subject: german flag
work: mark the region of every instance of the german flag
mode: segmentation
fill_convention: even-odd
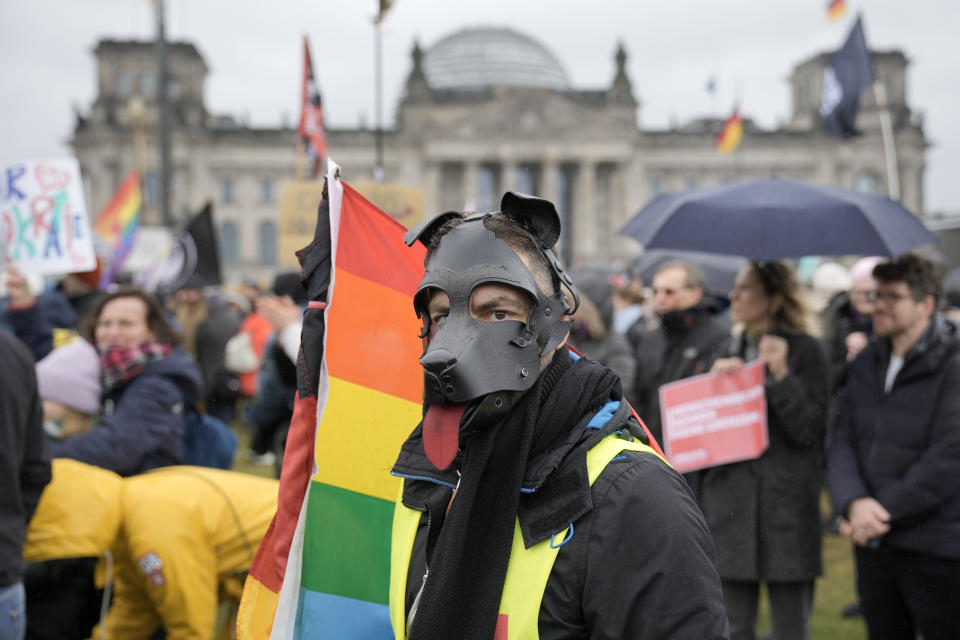
[[[846,0],[830,0],[827,6],[828,16],[828,20],[832,22],[841,18],[846,14]]]
[[[716,149],[723,153],[729,153],[735,150],[739,145],[743,136],[743,122],[736,107],[730,118],[726,121],[721,131],[716,138]]]

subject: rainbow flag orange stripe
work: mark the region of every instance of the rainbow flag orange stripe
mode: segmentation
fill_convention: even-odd
[[[716,148],[723,153],[729,153],[736,149],[741,142],[743,135],[743,122],[739,114],[738,109],[735,109],[732,115],[725,123],[721,131],[716,138]]]
[[[94,228],[110,251],[110,268],[104,271],[102,285],[111,283],[131,250],[139,225],[142,200],[139,171],[132,170],[95,221]]]
[[[283,536],[280,510],[251,570],[238,617],[238,638],[392,638],[388,607],[391,523],[400,480],[389,473],[402,444],[422,417],[422,371],[417,361],[422,350],[412,298],[423,272],[424,247],[406,248],[401,239],[406,230],[347,184],[333,177],[337,165],[330,163],[328,183],[332,265],[325,317],[324,364],[315,403],[298,401],[291,429],[295,447],[300,446],[293,426],[304,411],[316,410],[313,424],[310,477],[302,486],[302,508],[284,497],[284,487],[293,487],[296,470],[287,468],[289,452],[285,457],[279,510],[297,508],[297,525]],[[277,551],[287,549],[285,571],[275,572]],[[272,554],[275,566],[267,566]]]

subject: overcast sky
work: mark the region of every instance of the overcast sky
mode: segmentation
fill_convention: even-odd
[[[453,31],[470,26],[508,26],[536,38],[557,55],[577,89],[608,86],[614,70],[613,55],[617,41],[624,41],[643,128],[661,128],[702,115],[727,116],[739,94],[742,114],[770,128],[789,118],[788,76],[794,64],[815,53],[839,47],[859,10],[864,12],[866,36],[872,49],[902,49],[911,61],[907,97],[912,108],[926,115],[926,133],[931,145],[927,158],[926,191],[927,210],[960,213],[960,46],[960,0],[848,0],[849,15],[833,24],[826,21],[826,0],[538,0],[396,0],[384,24],[384,111],[389,125],[410,66],[409,50],[417,38],[425,48]],[[309,35],[329,125],[354,127],[363,119],[373,125],[373,0],[279,0],[261,1],[167,0],[167,38],[194,42],[212,70],[206,85],[207,108],[216,113],[230,113],[255,125],[275,125],[298,118],[301,34]],[[0,82],[0,162],[67,155],[74,103],[86,112],[95,95],[96,81],[93,48],[100,38],[151,38],[154,33],[153,5],[147,0],[0,0]],[[714,97],[704,90],[709,76],[718,78]]]

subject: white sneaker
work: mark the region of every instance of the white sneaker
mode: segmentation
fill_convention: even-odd
[[[276,463],[276,456],[272,451],[268,451],[262,454],[258,454],[251,450],[247,450],[246,457],[247,461],[255,465],[264,466],[274,466]]]

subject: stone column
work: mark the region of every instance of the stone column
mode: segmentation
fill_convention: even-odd
[[[429,158],[423,158],[422,163],[424,176],[423,180],[424,198],[423,203],[424,209],[422,213],[424,219],[440,211],[440,207],[441,195],[440,191],[441,187],[439,174],[440,172],[439,163]]]
[[[499,184],[501,193],[508,191],[512,191],[516,190],[517,163],[511,158],[504,156],[500,158],[500,175]]]
[[[541,184],[540,189],[541,193],[541,197],[557,205],[559,197],[557,175],[559,168],[557,161],[551,156],[543,158],[540,164],[541,168]]]
[[[596,220],[596,163],[589,161],[582,161],[578,166],[575,185],[574,202],[572,210],[574,241],[574,256],[576,260],[597,257],[600,251]]]
[[[478,196],[477,189],[477,185],[478,163],[474,160],[468,160],[463,163],[463,188],[464,200],[463,211],[476,211]]]

